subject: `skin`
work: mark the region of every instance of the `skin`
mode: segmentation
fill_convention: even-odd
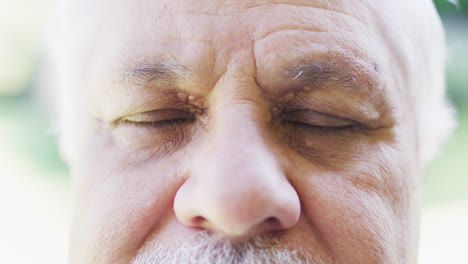
[[[155,241],[174,247],[185,241],[193,241],[200,230],[210,230],[235,244],[268,233],[279,241],[279,245],[291,249],[301,249],[314,255],[340,263],[414,263],[416,259],[421,181],[415,122],[409,98],[411,69],[406,64],[410,52],[405,45],[399,45],[401,34],[379,19],[398,12],[396,1],[377,6],[369,1],[196,1],[181,1],[104,1],[105,10],[100,14],[97,33],[86,63],[78,124],[75,158],[71,165],[74,190],[74,211],[69,259],[70,263],[129,263],[141,249]]]

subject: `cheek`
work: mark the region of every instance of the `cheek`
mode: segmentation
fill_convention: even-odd
[[[353,189],[345,183],[338,181],[333,184],[322,184],[322,188],[315,193],[315,201],[309,202],[305,205],[307,217],[309,218],[318,230],[319,234],[334,257],[340,263],[396,263],[393,258],[392,254],[389,250],[394,236],[392,233],[394,229],[392,223],[396,223],[394,217],[388,210],[388,207],[385,201],[380,197],[375,196]]]
[[[342,163],[339,169],[325,169],[309,168],[309,173],[303,171],[306,176],[297,187],[305,213],[321,238],[339,263],[404,263],[405,253],[401,251],[405,246],[405,224],[408,220],[409,187],[412,175],[408,172],[404,153],[400,153],[391,147],[380,146],[375,148],[365,147],[366,151],[361,151],[359,159],[353,159]]]
[[[90,263],[92,259],[98,263],[128,263],[144,242],[149,233],[156,229],[166,215],[172,211],[172,200],[179,184],[174,165],[176,158],[154,162],[149,165],[144,165],[148,158],[141,159],[137,153],[124,151],[115,144],[111,136],[104,131],[92,137],[81,152],[80,159],[76,166],[72,167],[75,205],[71,238],[71,258],[76,257],[83,260],[76,263]]]

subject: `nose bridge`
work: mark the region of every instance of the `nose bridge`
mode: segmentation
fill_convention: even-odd
[[[213,203],[218,203],[228,211],[238,211],[238,217],[242,218],[244,214],[251,214],[258,213],[258,205],[270,207],[272,203],[265,200],[271,199],[269,193],[274,190],[283,176],[271,149],[266,144],[264,137],[265,132],[256,120],[248,103],[241,102],[237,105],[230,105],[230,109],[223,110],[224,116],[219,116],[219,123],[212,142],[206,154],[194,167],[191,177],[196,177],[200,183],[204,183],[200,190],[211,188],[216,191],[208,192],[215,197],[203,195]],[[248,202],[251,206],[247,207]]]
[[[222,126],[218,129],[213,141],[211,149],[212,153],[207,155],[213,162],[210,167],[201,162],[204,166],[200,168],[201,177],[223,190],[222,196],[227,195],[231,195],[237,199],[242,204],[241,199],[249,199],[250,196],[255,196],[257,201],[266,198],[271,190],[275,189],[281,180],[285,180],[283,172],[276,159],[273,153],[272,147],[265,142],[265,130],[244,110],[234,110],[237,117],[227,118],[226,124]],[[209,168],[212,169],[208,174],[205,170]],[[225,186],[228,182],[230,187]]]
[[[272,184],[281,178],[279,175],[273,176],[280,173],[281,169],[273,152],[273,145],[268,142],[268,126],[265,121],[269,118],[268,114],[263,103],[243,98],[236,98],[229,101],[225,101],[223,105],[218,105],[219,111],[215,111],[213,115],[214,121],[212,138],[209,141],[206,147],[206,155],[201,158],[195,168],[200,164],[206,165],[205,161],[212,159],[213,163],[212,169],[225,172],[219,175],[217,171],[210,174],[217,181],[223,179],[224,177],[242,179],[253,181],[260,181],[264,184]],[[225,173],[227,172],[236,172],[234,177]],[[211,166],[202,166],[201,171]],[[197,174],[196,169],[193,173]]]
[[[269,160],[275,160],[272,150],[273,145],[268,146],[267,137],[268,139],[268,130],[265,120],[269,118],[265,112],[262,117],[261,111],[255,108],[260,108],[259,106],[255,106],[255,102],[243,100],[238,100],[240,101],[223,107],[223,111],[219,111],[215,119],[217,120],[214,126],[214,135],[211,148],[214,152],[227,153],[232,152],[235,150],[245,155],[258,156],[260,159],[260,155]],[[242,159],[242,157],[237,157]]]
[[[213,134],[203,151],[194,161],[188,180],[180,189],[176,197],[175,204],[176,214],[186,225],[197,226],[217,230],[230,235],[244,235],[251,232],[255,233],[286,228],[293,226],[299,216],[299,203],[297,195],[294,189],[289,183],[273,152],[272,147],[266,140],[266,128],[258,116],[258,104],[241,100],[225,106],[218,113],[213,130]]]

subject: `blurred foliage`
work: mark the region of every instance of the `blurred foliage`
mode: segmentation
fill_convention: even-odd
[[[17,96],[0,96],[0,120],[3,123],[8,123],[8,130],[0,131],[1,135],[9,138],[8,145],[3,147],[9,149],[12,157],[18,155],[26,158],[29,163],[33,163],[36,167],[51,173],[48,175],[59,175],[55,172],[67,172],[67,167],[58,154],[57,137],[53,130],[48,114],[45,109],[42,108],[26,94]]]
[[[447,80],[448,94],[451,100],[454,104],[458,111],[460,115],[468,114],[468,45],[468,38],[466,38],[454,43],[451,51],[449,45],[449,62],[447,66]],[[468,29],[464,31],[468,36]],[[459,45],[465,47],[456,47]],[[466,25],[468,28],[468,23]]]
[[[468,111],[468,46],[468,0],[434,0],[435,5],[442,18],[446,30],[448,54],[447,69],[447,79],[448,95],[456,107],[460,115],[465,115]]]
[[[464,16],[468,15],[468,0],[450,0],[452,1],[444,0],[434,0],[433,2],[438,10],[439,14],[443,16]]]

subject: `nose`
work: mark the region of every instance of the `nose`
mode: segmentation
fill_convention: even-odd
[[[300,213],[300,203],[299,198],[294,188],[290,183],[275,156],[262,135],[262,129],[255,122],[232,118],[224,128],[219,129],[194,160],[186,181],[177,191],[174,202],[174,210],[179,221],[188,226],[221,232],[228,237],[249,237],[260,234],[291,228],[298,220]]]

